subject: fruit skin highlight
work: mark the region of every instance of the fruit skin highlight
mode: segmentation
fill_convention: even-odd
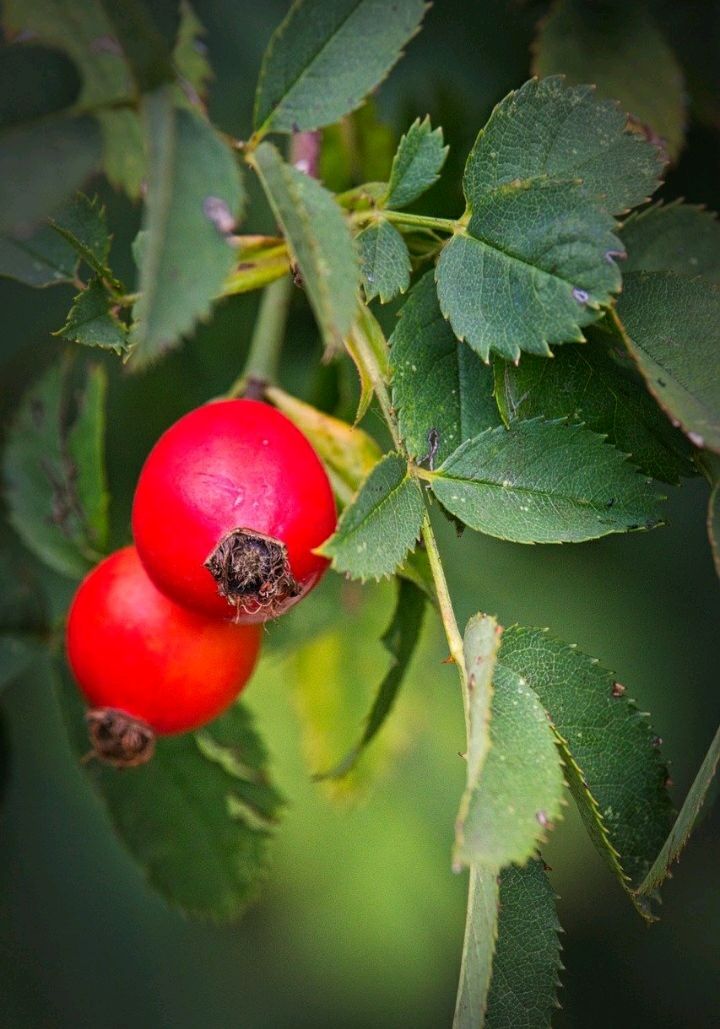
[[[302,433],[280,411],[261,401],[243,399],[212,402],[189,412],[163,434],[148,457],[137,484],[131,522],[139,556],[155,585],[178,603],[213,616],[245,622],[263,621],[283,613],[315,586],[328,566],[328,560],[313,553],[335,530],[336,510],[330,482],[317,454]]]
[[[156,589],[146,574],[134,547],[125,547],[101,562],[80,584],[69,610],[66,635],[68,662],[79,687],[92,709],[88,714],[89,729],[99,757],[119,766],[143,763],[152,755],[155,735],[179,733],[199,727],[225,710],[249,681],[260,651],[262,632],[261,626],[242,626],[198,614],[176,604]]]

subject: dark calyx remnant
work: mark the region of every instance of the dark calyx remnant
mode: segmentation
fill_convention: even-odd
[[[270,617],[281,609],[288,598],[299,596],[301,591],[291,572],[285,545],[276,539],[244,528],[237,528],[225,535],[204,563],[216,581],[219,595],[226,598],[229,604],[235,608],[237,613],[255,614],[262,611]]]
[[[155,750],[155,735],[151,727],[143,721],[121,710],[105,707],[89,709],[85,717],[95,756],[103,762],[119,768],[126,768],[144,764],[152,758]]]

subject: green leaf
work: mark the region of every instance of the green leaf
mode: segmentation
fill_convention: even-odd
[[[266,869],[268,844],[273,833],[282,801],[267,777],[267,755],[246,708],[236,703],[228,712],[198,732],[158,738],[154,757],[146,764],[123,773],[94,761],[85,767],[106,807],[118,836],[145,873],[148,881],[170,904],[193,916],[223,920],[236,919],[255,897]],[[76,688],[66,673],[62,680],[60,697],[73,749],[80,759],[88,750],[82,708]]]
[[[107,539],[107,503],[102,448],[104,416],[105,371],[99,366],[89,368],[85,386],[73,424],[69,424],[68,408],[71,394],[68,362],[53,366],[25,395],[11,427],[5,452],[4,469],[10,522],[27,547],[51,568],[72,578],[80,578],[98,559]]]
[[[178,73],[185,82],[201,98],[206,96],[213,73],[207,57],[207,47],[204,41],[206,30],[194,11],[188,0],[179,0],[180,19],[175,47],[173,53],[173,62]]]
[[[669,826],[671,807],[666,785],[667,769],[648,721],[626,697],[625,688],[594,659],[542,630],[514,627],[505,630],[497,668],[523,678],[545,708],[562,753],[571,791],[594,843],[625,889],[640,882],[665,839]]]
[[[345,348],[356,366],[360,381],[360,396],[355,419],[356,423],[360,421],[367,411],[373,398],[375,385],[374,376],[379,375],[383,384],[387,384],[390,373],[388,351],[388,345],[383,331],[377,320],[367,306],[361,303],[350,333],[344,339]]]
[[[75,298],[64,326],[54,334],[66,339],[86,345],[111,350],[120,355],[127,351],[128,328],[113,311],[115,301],[101,280],[95,277]]]
[[[671,873],[671,865],[676,862],[687,843],[697,821],[720,762],[720,727],[714,737],[672,828],[666,840],[651,867],[637,889],[639,895],[652,895]]]
[[[626,344],[650,390],[672,421],[680,426],[696,446],[720,452],[720,288],[702,279],[688,279],[672,273],[650,272],[634,272],[625,276],[623,292],[617,310],[627,335]]]
[[[497,870],[479,867],[470,867],[466,921],[460,976],[453,1025],[453,1029],[475,1029],[486,1024],[487,998],[491,980],[493,959],[498,930],[499,898],[499,879]]]
[[[652,528],[660,523],[657,494],[626,460],[625,456],[587,428],[562,422],[537,419],[513,423],[511,429],[490,429],[463,444],[433,475],[430,488],[444,507],[468,526],[495,537],[523,543],[579,542],[613,533]]]
[[[614,102],[599,99],[591,86],[566,86],[560,77],[554,76],[540,80],[532,79],[502,100],[495,108],[486,126],[479,134],[466,166],[464,188],[471,209],[482,196],[519,181],[582,182],[586,194],[611,213],[619,214],[645,201],[657,188],[663,162],[659,149],[635,133],[626,130],[626,117]]]
[[[83,87],[77,105],[83,110],[116,103],[129,98],[132,92],[132,81],[126,60],[116,41],[112,26],[99,0],[4,0],[3,13],[7,27],[17,32],[30,34],[41,42],[62,50],[73,60],[82,73]]]
[[[474,775],[474,767],[468,769],[468,794],[463,800],[460,819],[457,824],[453,857],[454,867],[480,865],[496,870],[510,863],[523,864],[533,855],[538,844],[561,817],[565,782],[561,761],[553,732],[542,705],[523,677],[499,663],[495,670],[489,729],[489,746],[478,774]],[[468,752],[468,764],[476,766],[481,752],[472,736]]]
[[[560,0],[542,25],[535,47],[534,71],[541,76],[563,73],[571,83],[594,83],[602,97],[619,101],[623,109],[655,136],[663,139],[671,156],[676,156],[683,144],[685,121],[685,91],[682,72],[677,59],[645,5],[616,2],[604,3],[601,16],[580,0]]]
[[[432,130],[429,115],[422,120],[417,119],[402,138],[393,160],[387,193],[384,199],[384,206],[391,208],[402,208],[407,206],[429,189],[438,179],[448,152],[448,147],[444,145],[442,128]]]
[[[338,348],[343,336],[350,330],[356,311],[359,270],[353,244],[345,217],[334,197],[315,180],[283,161],[277,149],[269,143],[263,143],[255,151],[254,162],[270,205],[285,235],[293,258],[299,268],[307,293],[327,347]]]
[[[141,297],[135,307],[136,322],[132,334],[133,353],[130,359],[135,368],[149,364],[190,332],[198,320],[206,317],[234,262],[234,251],[227,238],[242,210],[244,195],[239,169],[231,150],[204,118],[189,110],[175,108],[171,91],[163,89],[144,98],[143,111],[149,158],[148,190],[143,228],[147,232],[140,272]]]
[[[356,237],[365,293],[368,302],[378,295],[382,303],[386,303],[400,293],[405,293],[410,283],[411,264],[408,249],[400,232],[387,221],[381,220],[365,229]]]
[[[255,101],[254,127],[257,133],[313,130],[337,121],[360,105],[365,97],[382,81],[402,54],[402,49],[418,30],[427,5],[423,0],[405,0],[401,3],[389,5],[379,0],[295,0],[286,18],[276,30],[263,59]]]
[[[96,115],[101,129],[103,144],[103,166],[106,176],[113,187],[124,190],[131,199],[136,200],[140,198],[146,174],[146,161],[144,149],[142,121],[137,111],[130,108],[108,108],[99,110]]]
[[[108,266],[111,238],[107,228],[105,209],[96,195],[92,200],[83,194],[78,194],[73,203],[55,218],[50,223],[63,239],[69,244],[96,275],[106,278],[115,286],[120,286]]]
[[[99,129],[96,120],[87,116],[72,117],[60,114],[0,131],[0,233],[26,237],[42,219],[54,213],[66,199],[82,186],[86,179],[99,168],[101,154]]]
[[[428,434],[433,428],[437,433],[436,463],[443,461],[463,442],[486,429],[500,424],[497,406],[492,396],[492,371],[467,347],[460,345],[440,310],[431,270],[414,286],[401,310],[400,318],[390,340],[393,404],[397,412],[400,434],[410,457],[418,461],[429,452]]]
[[[0,634],[0,697],[4,688],[17,679],[39,653],[39,642],[33,642],[20,635],[5,634]]]
[[[472,617],[466,627],[464,638],[464,656],[469,699],[467,713],[468,736],[466,760],[467,773],[465,790],[462,796],[456,821],[456,840],[461,846],[467,821],[478,799],[478,785],[490,745],[490,724],[493,699],[493,678],[502,630],[493,617],[479,614]]]
[[[621,237],[628,256],[623,265],[623,274],[639,271],[651,272],[670,271],[689,277],[702,276],[720,285],[720,223],[715,214],[700,207],[677,201],[669,204],[656,204],[630,216],[622,227]]]
[[[312,444],[325,466],[337,497],[343,505],[348,504],[382,456],[382,452],[374,439],[357,426],[352,426],[317,409],[271,385],[266,390],[267,399],[286,415],[299,428]]]
[[[500,875],[499,912],[496,944],[484,1029],[508,1029],[522,1026],[534,1029],[549,1029],[554,1009],[558,1007],[557,994],[561,969],[559,934],[561,930],[556,911],[554,894],[545,872],[542,860],[536,859],[521,868],[508,867]]]
[[[680,477],[698,474],[690,457],[691,448],[681,433],[673,428],[639,380],[614,361],[608,348],[601,340],[591,339],[587,345],[561,347],[551,360],[526,354],[517,366],[499,359],[494,362],[495,397],[506,424],[542,415],[546,418],[567,418],[581,422],[589,429],[606,436],[609,442],[630,456],[631,461],[645,473],[663,481],[678,484]]]
[[[464,340],[487,362],[490,350],[517,361],[522,351],[550,356],[549,344],[583,340],[582,328],[598,318],[601,307],[608,305],[621,285],[621,274],[612,257],[622,251],[620,240],[613,234],[614,220],[590,199],[582,187],[570,181],[561,182],[544,179],[521,179],[489,188],[476,186],[479,173],[472,165],[472,154],[465,177],[465,190],[471,215],[466,229],[459,230],[442,251],[435,271],[441,309],[459,339]]]
[[[99,0],[110,24],[112,33],[119,42],[139,93],[147,93],[160,89],[165,83],[172,82],[175,77],[170,42],[156,24],[155,15],[142,0],[124,0],[121,6],[112,0]],[[175,27],[174,12],[167,21]],[[175,3],[169,9],[177,8]]]
[[[364,730],[358,743],[329,771],[316,775],[315,779],[343,778],[354,768],[364,751],[382,727],[393,708],[417,644],[422,626],[426,598],[423,590],[407,579],[398,579],[397,603],[391,621],[381,638],[384,646],[391,656],[392,662],[380,685],[367,718]]]
[[[9,237],[0,237],[0,277],[12,278],[29,286],[39,288],[60,284],[73,282],[77,273],[78,258],[73,248],[49,226],[43,225],[29,236]]]
[[[318,551],[330,558],[334,569],[364,581],[373,578],[378,579],[391,575],[405,559],[418,538],[425,510],[421,489],[417,480],[409,476],[406,464],[398,454],[387,454],[373,469],[353,503],[346,509],[340,519],[335,533]]]

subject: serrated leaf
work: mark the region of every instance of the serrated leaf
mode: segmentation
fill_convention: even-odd
[[[125,353],[127,349],[128,328],[113,311],[115,301],[101,280],[95,277],[75,298],[67,317],[65,325],[54,334],[63,338],[88,346],[111,350],[120,355]]]
[[[77,104],[81,109],[87,109],[120,102],[129,98],[132,92],[132,83],[128,65],[115,37],[112,26],[100,2],[96,0],[4,0],[3,13],[7,26],[17,32],[29,33],[40,41],[63,51],[73,60],[83,75],[83,88]]]
[[[180,18],[175,46],[173,52],[173,62],[178,73],[199,97],[205,97],[213,74],[207,55],[207,47],[204,41],[206,30],[188,0],[180,0],[179,8]]]
[[[543,630],[514,627],[505,630],[497,667],[525,680],[547,712],[562,751],[570,787],[593,842],[625,889],[640,882],[664,841],[669,826],[671,807],[666,785],[667,769],[649,723],[625,695],[625,688],[614,680],[614,676],[595,660]]]
[[[266,390],[267,399],[286,415],[303,433],[309,440],[325,465],[336,495],[343,505],[349,503],[373,468],[382,457],[382,452],[375,440],[357,426],[352,426],[317,409],[271,385]]]
[[[683,436],[671,426],[641,382],[613,360],[607,347],[601,340],[592,338],[586,345],[561,347],[550,360],[526,354],[517,366],[499,359],[494,362],[495,396],[505,424],[542,415],[546,418],[566,418],[583,423],[587,428],[603,435],[645,473],[663,481],[678,484],[680,477],[698,474],[690,457],[691,448]]]
[[[360,105],[367,94],[381,82],[402,54],[402,49],[417,32],[427,5],[424,0],[406,0],[402,3],[389,5],[381,0],[295,0],[286,18],[275,31],[263,59],[255,101],[254,128],[259,133],[313,130],[337,121]]]
[[[386,303],[400,293],[405,293],[410,283],[411,263],[407,246],[400,232],[386,220],[382,220],[364,229],[356,238],[365,294],[368,302],[378,295],[381,302]]]
[[[487,362],[491,350],[516,361],[522,352],[550,355],[549,344],[583,340],[582,327],[598,319],[601,307],[608,305],[621,285],[621,274],[612,257],[622,250],[612,217],[594,203],[579,184],[545,179],[519,179],[491,188],[476,186],[478,171],[467,165],[464,188],[471,213],[466,229],[459,230],[443,249],[435,271],[441,309],[459,339],[464,340]]]
[[[553,76],[542,80],[532,79],[503,99],[495,108],[485,128],[480,133],[466,164],[464,190],[471,207],[484,195],[519,180],[581,181],[586,194],[612,214],[620,214],[646,200],[656,190],[663,162],[659,149],[635,133],[626,130],[626,116],[614,102],[599,99],[591,86],[566,86],[561,77]]]
[[[465,628],[463,645],[468,697],[466,716],[467,722],[466,784],[456,820],[456,841],[462,841],[467,819],[478,796],[478,785],[490,744],[490,723],[493,698],[493,678],[502,630],[493,617],[479,614],[472,617]]]
[[[131,108],[102,108],[96,114],[101,129],[103,144],[103,166],[106,176],[113,187],[123,190],[133,201],[140,198],[146,175],[146,160],[144,148],[142,123],[138,112]]]
[[[626,344],[650,390],[672,421],[679,425],[695,445],[720,452],[720,288],[702,279],[690,279],[668,272],[634,272],[625,276],[623,293],[619,301],[617,311],[626,332]]]
[[[652,528],[659,524],[658,495],[626,460],[625,456],[590,430],[560,421],[533,420],[513,423],[510,429],[490,429],[463,444],[431,477],[431,490],[444,507],[469,527],[499,538],[524,543],[579,542],[613,533]]]
[[[491,980],[493,957],[497,939],[499,906],[499,878],[497,870],[484,867],[471,867],[469,873],[468,897],[463,951],[453,1024],[453,1029],[475,1029],[486,1024],[485,1020],[488,994]]]
[[[284,233],[291,253],[300,271],[305,288],[326,345],[334,350],[352,325],[356,310],[356,295],[359,282],[359,267],[345,216],[332,195],[315,180],[285,162],[275,147],[263,142],[256,150],[253,160],[272,210]]]
[[[384,206],[391,208],[403,208],[411,203],[429,189],[438,179],[449,149],[444,143],[442,128],[432,130],[429,115],[422,120],[416,119],[401,140],[393,160]]]
[[[417,480],[409,476],[406,463],[398,454],[390,453],[378,463],[370,474],[353,503],[343,512],[334,535],[318,551],[330,558],[334,569],[364,581],[373,578],[378,579],[391,575],[405,559],[418,537],[425,512],[425,507],[420,486]]]
[[[700,275],[720,285],[720,224],[715,213],[701,207],[677,201],[669,204],[656,204],[630,216],[622,226],[621,237],[628,256],[623,265],[623,273],[642,271],[648,272],[669,271],[692,277]]]
[[[381,639],[392,660],[391,666],[381,682],[366,720],[364,731],[358,743],[331,769],[315,776],[318,780],[343,778],[354,768],[365,750],[379,732],[393,708],[417,644],[422,626],[426,598],[424,592],[408,579],[398,579],[397,601],[391,621]]]
[[[602,97],[615,100],[654,136],[663,139],[671,155],[676,156],[683,144],[685,121],[685,91],[682,71],[675,55],[644,4],[604,3],[601,17],[579,0],[560,0],[542,25],[535,47],[534,69],[540,76],[564,74],[571,83],[594,83]]]
[[[457,823],[453,857],[454,865],[480,865],[496,870],[510,863],[523,864],[532,856],[538,844],[561,816],[564,788],[563,768],[553,732],[541,703],[522,677],[499,663],[495,669],[489,728],[489,747],[478,774],[468,781],[469,794],[460,811],[465,819]],[[477,757],[473,750],[468,752],[468,759]]]
[[[101,155],[100,133],[96,121],[88,116],[73,117],[62,113],[0,131],[0,232],[4,235],[28,236],[42,219],[54,213],[66,199],[82,186],[86,179],[99,168]]]
[[[437,431],[436,465],[448,457],[461,443],[486,429],[501,424],[497,406],[492,396],[492,371],[470,349],[460,345],[440,310],[431,270],[414,286],[401,310],[399,321],[389,341],[391,363],[393,404],[397,412],[400,435],[411,459],[420,460],[429,452],[429,431]]]
[[[143,102],[144,123],[148,148],[148,190],[142,230],[147,232],[140,272],[141,296],[134,309],[136,321],[131,338],[133,350],[130,360],[135,368],[149,364],[191,331],[198,320],[206,317],[234,262],[234,252],[227,236],[241,212],[245,196],[239,170],[233,154],[212,126],[193,110],[175,108],[171,90],[164,89],[146,96]]]
[[[118,836],[144,872],[150,885],[172,905],[193,916],[221,920],[236,919],[255,897],[266,868],[268,843],[273,834],[282,800],[267,776],[267,755],[246,708],[236,703],[228,712],[198,732],[158,738],[153,760],[124,774],[94,761],[86,765],[88,775],[106,807]],[[66,672],[60,684],[60,699],[73,749],[79,759],[89,751],[82,708],[77,690]]]
[[[72,204],[68,205],[63,212],[51,220],[51,225],[62,238],[68,243],[95,274],[119,286],[108,266],[111,238],[107,227],[105,209],[96,195],[92,200],[83,194],[78,194]]]
[[[0,697],[3,690],[22,674],[37,655],[40,649],[39,642],[33,642],[21,636],[3,632],[0,636]]]
[[[558,1005],[557,994],[561,969],[559,933],[561,929],[556,912],[554,893],[547,877],[542,860],[534,859],[521,868],[509,867],[502,872],[500,877],[498,930],[484,1029],[509,1029],[522,1026],[532,1029],[549,1029],[554,1012]]]
[[[73,248],[50,227],[45,224],[28,236],[0,237],[0,277],[12,278],[29,286],[39,288],[60,284],[73,282],[77,272],[78,258]]]
[[[671,873],[671,865],[677,861],[687,843],[697,821],[720,762],[720,729],[718,729],[704,758],[701,766],[690,788],[681,809],[667,838],[651,867],[637,889],[637,893],[642,896],[652,895]]]
[[[72,578],[79,578],[97,561],[107,538],[105,476],[102,451],[104,412],[105,371],[100,367],[90,367],[74,425],[68,425],[69,365],[65,362],[52,367],[25,395],[11,427],[4,456],[4,474],[9,511],[9,520],[27,547],[51,568]]]

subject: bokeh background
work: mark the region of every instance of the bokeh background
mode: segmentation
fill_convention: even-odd
[[[359,592],[330,578],[284,625],[269,628],[265,658],[246,696],[272,755],[274,776],[289,801],[262,896],[239,925],[194,924],[153,896],[113,836],[107,819],[69,755],[57,707],[44,677],[28,674],[3,695],[0,754],[0,1029],[110,1029],[131,1024],[137,1029],[439,1027],[451,1022],[462,940],[466,881],[449,870],[453,820],[464,777],[462,712],[453,671],[440,663],[445,655],[439,630],[430,617],[394,718],[358,781],[356,796],[333,796],[310,780],[310,771],[354,739],[366,702],[385,665],[378,639],[393,605],[390,585]],[[680,803],[719,721],[720,597],[704,529],[707,487],[698,480],[669,491],[667,528],[575,547],[520,547],[438,525],[461,621],[481,607],[507,624],[545,625],[615,669],[663,739]],[[571,807],[545,853],[559,900],[566,969],[557,1026],[711,1027],[720,1021],[720,817],[708,815],[665,889],[661,923],[649,929],[642,925],[588,843]],[[378,114],[396,139],[415,116],[430,113],[452,146],[445,180],[425,200],[434,213],[452,215],[460,209],[458,180],[465,154],[495,102],[529,76],[531,41],[542,4],[437,0],[423,31],[376,98]],[[144,457],[159,433],[185,410],[226,389],[243,364],[258,297],[225,300],[195,338],[143,376],[129,376],[111,360],[108,459],[115,544],[126,541],[132,487]],[[210,112],[221,127],[240,137],[248,134],[254,85],[264,46],[287,5],[276,0],[196,0],[215,73]],[[4,428],[21,391],[60,351],[50,332],[62,324],[71,295],[64,288],[38,293],[6,281],[0,284],[0,414]],[[328,408],[351,412],[353,384],[347,369],[319,365],[320,345],[300,294],[294,303],[282,374],[283,385]],[[718,131],[704,120],[691,123],[688,146],[662,192],[720,208]],[[100,184],[115,237],[114,257],[121,272],[139,219],[129,203]],[[717,4],[689,2],[682,23],[700,38],[718,21]],[[306,716],[316,696],[325,697],[334,720],[325,739],[307,734]],[[260,229],[271,224],[256,194],[248,225]],[[70,587],[46,575],[46,584],[60,609]],[[371,412],[364,425],[381,433],[380,421]]]

